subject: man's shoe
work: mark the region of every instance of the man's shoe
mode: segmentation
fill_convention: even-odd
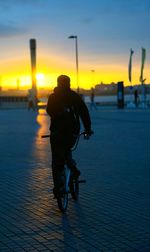
[[[63,191],[64,193],[64,186],[65,180],[64,179],[64,175],[62,174],[57,181],[57,183],[55,183],[55,187],[53,189],[54,198],[58,198],[60,195],[60,193],[61,195]]]
[[[56,199],[60,197],[62,197],[62,196],[64,193],[64,188],[63,187],[59,189],[54,189],[56,188],[53,189],[54,199]]]
[[[58,198],[59,192],[60,191],[56,188],[53,188],[54,199]]]
[[[78,179],[81,174],[80,170],[76,169],[73,171],[73,177],[74,179]]]

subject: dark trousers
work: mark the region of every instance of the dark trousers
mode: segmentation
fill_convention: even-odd
[[[72,147],[71,143],[70,138],[66,136],[66,138],[64,135],[60,136],[51,135],[50,140],[52,155],[52,174],[53,176],[54,188],[59,188],[61,184],[61,176],[64,169],[64,165],[67,164],[72,171],[75,169],[76,169],[76,164],[74,160],[72,158],[72,153],[71,149]]]

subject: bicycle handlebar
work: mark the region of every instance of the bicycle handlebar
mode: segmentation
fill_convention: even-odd
[[[90,136],[84,131],[80,133],[79,133],[78,137],[81,137],[79,136],[84,135],[86,139],[87,136]],[[46,138],[50,137],[50,135],[42,135],[41,138]],[[94,134],[92,130],[91,135]]]
[[[82,132],[77,135],[77,139],[75,144],[73,148],[72,147],[72,151],[75,151],[78,145],[79,140],[81,135],[83,135],[85,140],[89,140],[90,136],[95,133],[92,131],[91,131],[89,135],[86,131],[84,131]],[[48,138],[51,136],[49,135],[42,135],[41,138]]]
[[[50,135],[42,135],[41,138],[46,138],[50,137]]]

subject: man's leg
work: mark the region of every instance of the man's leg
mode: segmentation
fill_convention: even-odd
[[[51,143],[52,159],[52,171],[54,187],[53,191],[55,196],[59,191],[62,186],[62,175],[64,168],[65,159],[64,158],[64,152],[61,143],[59,143],[58,144],[57,139],[52,139],[51,137]]]
[[[67,163],[67,164],[73,174],[73,177],[78,178],[80,175],[81,174],[79,170],[76,166],[76,162],[75,161],[72,157],[72,153],[70,149],[69,149],[66,154],[67,159],[66,157]]]

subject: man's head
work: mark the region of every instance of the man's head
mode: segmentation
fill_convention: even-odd
[[[57,79],[57,84],[58,88],[65,89],[70,89],[70,78],[68,76],[64,75],[60,75]]]

